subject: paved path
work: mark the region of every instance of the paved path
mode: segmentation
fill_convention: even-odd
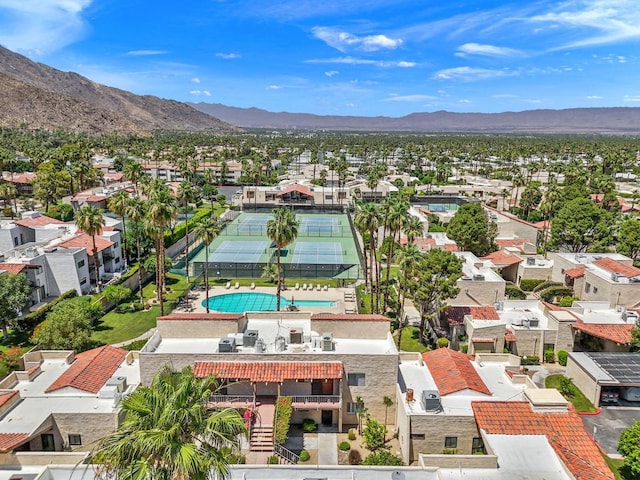
[[[337,433],[318,433],[317,435],[318,447],[318,465],[338,465],[337,442]]]
[[[150,338],[155,332],[157,328],[152,328],[138,337],[118,343],[112,344],[113,347],[122,347],[130,344],[136,341]]]

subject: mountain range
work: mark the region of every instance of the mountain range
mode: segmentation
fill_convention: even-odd
[[[280,112],[271,112],[255,108],[241,108],[209,103],[186,103],[145,95],[140,95],[96,83],[74,72],[64,72],[36,62],[0,46],[0,127],[16,127],[51,130],[59,129],[94,134],[116,133],[123,134],[146,134],[155,130],[208,131],[229,131],[244,128],[338,130],[354,131],[503,133],[634,134],[640,134],[640,108],[584,108],[495,113],[456,113],[441,111],[430,113],[414,113],[401,117],[366,117]]]

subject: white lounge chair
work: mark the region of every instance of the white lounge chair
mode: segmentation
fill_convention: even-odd
[[[324,287],[324,291],[328,291],[329,287],[330,286],[326,285]]]
[[[240,285],[239,282],[236,282],[234,286],[235,289],[239,289]]]
[[[252,290],[256,289],[255,288],[255,283],[251,283],[250,288]]]
[[[321,285],[319,284],[316,285],[316,290],[319,291],[321,291]]]
[[[302,287],[302,290],[305,291],[307,290],[307,285],[305,282]]]
[[[299,290],[300,288],[300,284],[298,283],[296,283],[294,288],[296,289],[294,290]]]
[[[226,289],[230,289],[231,287],[231,283],[232,282],[228,281],[225,286]]]

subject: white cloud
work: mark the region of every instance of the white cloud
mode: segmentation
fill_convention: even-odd
[[[241,56],[240,54],[236,53],[222,53],[220,52],[215,54],[216,57],[229,60],[234,59],[240,58]]]
[[[440,80],[469,81],[484,80],[495,78],[511,76],[517,75],[517,72],[508,70],[496,70],[470,67],[464,66],[440,70],[433,75],[433,79]]]
[[[475,55],[495,57],[503,57],[520,56],[524,54],[520,50],[504,47],[474,43],[467,43],[458,47],[458,50],[455,54],[455,56],[464,57]]]
[[[196,84],[202,83],[201,82],[200,78],[196,77],[195,77],[191,79],[192,82]]]
[[[40,0],[36,1],[0,0],[0,44],[12,50],[41,54],[57,50],[78,40],[84,36],[86,29],[86,24],[82,16],[83,11],[91,4],[91,0]]]
[[[503,98],[509,99],[514,98],[518,98],[518,96],[513,94],[496,94],[492,95],[492,98],[500,99]]]
[[[196,96],[207,96],[207,97],[211,96],[211,95],[210,91],[206,90],[193,90],[189,91],[190,94]]]
[[[640,95],[625,95],[622,99],[626,102],[640,102]]]
[[[592,100],[596,100],[604,98],[603,97],[596,95],[590,95],[585,98],[587,99]]]
[[[328,77],[332,77],[340,73],[336,70],[332,70],[330,71],[326,71],[325,74]]]
[[[462,103],[467,104],[472,103],[471,100],[467,99],[462,99],[458,100],[458,103]]]
[[[148,56],[163,55],[168,53],[167,51],[159,50],[146,50],[142,49],[144,50],[136,50],[128,51],[125,55],[132,56]]]
[[[278,85],[270,85],[266,87],[266,90],[278,90],[283,88],[282,86]]]
[[[369,59],[365,59],[348,56],[346,57],[337,57],[325,59],[315,59],[305,60],[304,63],[319,64],[336,64],[359,65],[370,65],[385,68],[411,68],[417,65],[415,62],[405,61],[385,61]]]
[[[428,100],[432,100],[438,98],[433,96],[420,94],[414,94],[412,95],[393,95],[383,100],[383,101],[402,102],[422,102]]]
[[[396,49],[403,43],[402,39],[394,39],[382,34],[362,36],[358,36],[350,33],[344,32],[328,27],[313,27],[312,32],[313,36],[324,42],[328,45],[342,52],[352,49],[370,52],[385,49]]]

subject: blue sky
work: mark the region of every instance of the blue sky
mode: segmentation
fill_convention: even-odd
[[[233,106],[319,114],[400,116],[419,111],[494,112],[547,108],[640,106],[640,6],[637,0],[502,1],[496,0],[457,1],[409,0],[180,0],[0,0],[0,45],[57,68],[77,72],[97,82],[143,94],[185,101],[202,101]]]

